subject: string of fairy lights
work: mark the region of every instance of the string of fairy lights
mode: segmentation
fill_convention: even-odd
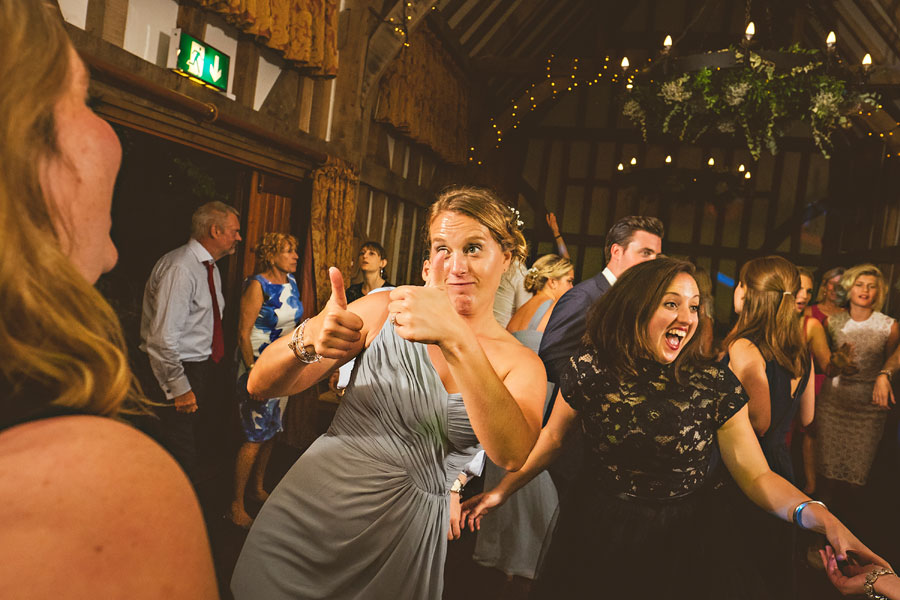
[[[605,80],[612,85],[624,83],[624,87],[629,91],[633,86],[633,75],[636,71],[627,56],[623,56],[616,67],[613,58],[608,55],[596,62],[600,67],[588,74],[583,61],[576,57],[561,61],[553,53],[546,60],[545,71],[541,79],[532,83],[517,97],[510,100],[509,106],[502,115],[489,117],[489,122],[494,140],[494,148],[499,149],[503,141],[504,129],[517,130],[525,117],[536,110],[540,104],[547,100],[556,100],[564,93],[576,91],[580,87],[596,85]],[[887,142],[900,127],[900,122],[895,122],[889,130],[867,132],[869,137],[877,136]],[[835,52],[837,39],[835,32],[830,30],[826,38],[826,48],[829,53]],[[473,144],[469,147],[468,160],[470,164],[483,165],[483,160],[478,157],[476,148]],[[666,56],[672,50],[673,42],[671,35],[666,35],[659,56]],[[745,29],[744,38],[748,44],[755,35],[755,25],[751,20]],[[872,67],[872,56],[867,52],[861,61],[863,71],[867,73]],[[746,180],[752,177],[750,170],[743,164],[739,164],[738,170]],[[860,110],[857,115],[871,117],[873,113]],[[616,170],[624,171],[627,166],[623,163],[619,163]],[[637,166],[636,156],[628,161],[631,166]],[[707,163],[710,167],[714,166],[714,159],[710,157]],[[672,164],[672,158],[669,154],[666,158],[666,164]],[[878,104],[878,109],[883,113],[883,106]],[[888,152],[885,157],[892,158],[892,153]],[[647,62],[652,63],[654,59],[648,57]],[[893,153],[899,159],[900,153]]]

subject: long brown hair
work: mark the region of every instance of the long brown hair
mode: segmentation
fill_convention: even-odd
[[[625,377],[637,375],[637,359],[654,359],[647,337],[647,329],[651,318],[661,304],[663,298],[671,283],[678,274],[685,273],[694,278],[695,268],[690,262],[665,257],[641,263],[630,268],[620,277],[607,293],[591,306],[587,319],[585,340],[594,346],[601,364],[608,365],[619,375]],[[675,359],[676,375],[681,382],[693,369],[706,360],[702,353],[700,340],[708,323],[703,319],[698,319],[697,330]]]
[[[796,266],[780,256],[768,256],[751,260],[744,264],[740,272],[739,281],[745,288],[743,306],[737,322],[724,341],[726,348],[741,337],[749,340],[757,347],[766,361],[774,360],[798,378],[810,368],[808,352],[800,322],[797,318],[796,305],[796,294],[800,287],[800,274]]]
[[[3,0],[0,4],[0,122],[0,328],[0,378],[7,387],[2,395],[36,403],[49,402],[93,414],[116,415],[125,400],[137,408],[141,394],[127,363],[121,326],[111,307],[73,265],[63,251],[54,225],[55,209],[42,191],[39,170],[48,158],[59,156],[53,110],[71,82],[71,48],[57,8],[41,0]]]

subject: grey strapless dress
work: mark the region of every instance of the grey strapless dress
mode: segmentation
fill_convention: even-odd
[[[500,569],[504,574],[534,579],[540,553],[553,528],[559,501],[557,491],[549,473],[545,470],[513,494],[506,502],[483,517],[472,558],[481,565]],[[526,329],[512,333],[522,344],[537,352],[543,333],[536,329],[542,318],[552,305],[552,300],[548,300],[537,309]],[[507,472],[493,463],[489,459],[485,461],[484,490],[490,490],[497,486]],[[553,384],[548,384],[545,409],[554,388]]]
[[[439,599],[442,593],[449,518],[449,487],[460,470],[479,448],[460,394],[448,394],[430,360],[425,345],[401,339],[387,322],[369,348],[359,355],[351,380],[329,431],[314,442],[279,483],[255,520],[235,567],[231,585],[236,600],[320,599]]]

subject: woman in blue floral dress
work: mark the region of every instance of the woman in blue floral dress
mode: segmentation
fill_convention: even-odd
[[[238,329],[240,354],[237,389],[241,421],[246,441],[239,450],[235,470],[234,489],[235,495],[228,515],[234,524],[247,529],[253,521],[244,508],[244,495],[252,473],[253,477],[251,493],[256,500],[264,501],[268,495],[263,486],[263,480],[274,437],[282,428],[282,416],[288,397],[266,399],[249,395],[246,388],[249,372],[262,351],[272,342],[284,335],[291,333],[304,315],[298,286],[293,274],[297,266],[297,238],[281,233],[266,233],[255,250],[258,265],[263,271],[246,279],[242,296]]]

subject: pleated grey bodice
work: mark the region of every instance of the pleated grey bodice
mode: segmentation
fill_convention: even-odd
[[[389,321],[367,350],[360,355],[340,407],[326,435],[344,436],[346,442],[371,459],[404,469],[418,489],[435,494],[446,494],[452,481],[460,471],[448,474],[449,463],[461,467],[477,449],[478,441],[472,429],[460,394],[448,394],[428,354],[426,345],[408,342],[398,336]]]
[[[429,599],[441,597],[449,511],[448,493],[451,482],[479,448],[460,394],[448,394],[431,362],[426,346],[401,339],[389,321],[357,360],[350,383],[328,432],[311,445],[273,492],[254,523],[235,569],[231,587],[236,599],[347,598]]]

